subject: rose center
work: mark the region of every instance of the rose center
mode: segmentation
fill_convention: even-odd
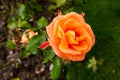
[[[71,30],[69,30],[65,32],[65,35],[69,44],[79,44],[79,43],[76,39],[76,35],[75,31]]]
[[[87,39],[87,35],[81,35],[76,32],[74,31],[76,30],[69,30],[65,32],[65,34],[69,47],[69,48],[73,48],[77,50],[83,50],[87,49],[87,45],[85,41]]]

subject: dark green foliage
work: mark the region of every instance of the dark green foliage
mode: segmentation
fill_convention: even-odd
[[[66,80],[77,80],[77,72],[74,67],[72,63],[68,63],[66,66],[67,71],[66,74]]]
[[[19,8],[17,12],[18,16],[23,20],[24,20],[27,14],[26,10],[26,6],[23,4],[21,4],[20,3]]]
[[[26,50],[30,52],[32,54],[38,54],[39,48],[40,45],[45,41],[46,41],[45,33],[41,33],[40,35],[32,37],[29,42],[27,46],[26,45]]]
[[[11,40],[8,40],[6,46],[10,49],[15,49],[16,48],[16,44]]]
[[[42,63],[46,63],[54,58],[55,54],[52,49],[48,50],[43,50],[44,59]]]
[[[48,22],[46,18],[44,17],[42,17],[36,21],[37,26],[38,24],[39,29],[43,28],[47,28],[46,27],[48,24]]]
[[[50,73],[50,78],[53,80],[58,80],[61,74],[62,68],[62,60],[60,58],[56,57],[53,62],[53,68],[51,72]]]
[[[88,22],[91,26],[94,32],[96,37],[96,41],[95,45],[92,49],[92,51],[88,54],[87,55],[88,59],[91,56],[95,56],[95,57],[98,61],[97,68],[98,68],[96,72],[92,72],[92,71],[85,68],[82,68],[87,64],[82,64],[84,65],[80,68],[82,69],[78,69],[80,77],[81,77],[81,80],[118,80],[120,79],[119,74],[120,76],[119,70],[120,72],[119,66],[120,68],[120,60],[119,62],[120,52],[119,53],[120,46],[119,48],[120,40],[119,34],[120,30],[120,17],[118,13],[119,13],[120,9],[120,1],[118,0],[113,1],[111,0],[85,0],[85,4],[81,7],[83,12],[85,12],[85,16],[86,22]],[[79,66],[77,66],[77,68],[81,67]]]

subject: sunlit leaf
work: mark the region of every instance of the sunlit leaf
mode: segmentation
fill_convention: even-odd
[[[12,40],[8,40],[6,46],[10,49],[15,49],[16,45],[15,42],[14,44]]]
[[[46,39],[45,34],[46,33],[41,33],[37,36],[35,36],[31,38],[26,47],[26,50],[32,53],[33,54],[37,54],[39,50],[39,46],[44,42],[45,42]]]
[[[58,78],[59,78],[61,74],[62,64],[62,60],[60,58],[56,57],[54,60],[53,64],[53,68],[51,72],[50,73],[50,78],[53,80],[58,80]]]
[[[44,50],[43,53],[45,57],[44,58],[43,63],[45,63],[51,60],[52,60],[55,55],[56,54],[52,51],[54,50]]]
[[[21,27],[27,29],[25,28],[30,28],[31,26],[29,22],[27,21],[18,21],[18,27]]]
[[[13,23],[10,23],[6,26],[10,29],[14,29],[17,28],[17,23],[15,22],[11,22]]]
[[[66,1],[67,0],[50,0],[50,2],[56,3],[54,4],[49,5],[48,9],[49,11],[53,9],[55,9],[63,5]]]
[[[19,7],[19,8],[17,12],[18,16],[22,19],[25,19],[26,15],[26,6],[24,4],[20,4]]]
[[[46,18],[44,17],[42,17],[36,21],[37,24],[39,28],[45,28],[47,26],[48,22]]]
[[[50,0],[50,2],[52,2],[56,4],[56,7],[60,7],[62,5],[67,1],[65,0]]]
[[[55,5],[51,4],[48,8],[49,11],[53,10],[51,9],[56,9],[58,7]]]
[[[12,80],[20,80],[20,78],[12,78]]]
[[[65,3],[67,1],[65,0],[55,0],[57,5],[57,7],[59,7]]]
[[[17,26],[16,19],[13,17],[8,18],[8,19],[7,23],[8,22],[7,26],[9,29],[13,29],[17,28]]]

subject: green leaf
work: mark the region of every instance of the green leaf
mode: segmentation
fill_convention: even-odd
[[[76,77],[76,70],[74,68],[72,64],[69,64],[65,67],[67,68],[66,79],[69,80],[77,80]]]
[[[27,58],[30,54],[31,56],[31,53],[26,51],[27,50],[23,50],[20,54],[19,56],[22,58]]]
[[[49,11],[53,9],[55,9],[63,5],[66,1],[67,0],[51,0],[49,1],[55,3],[56,4],[51,4],[48,8]]]
[[[55,55],[55,54],[52,49],[50,50],[43,50],[43,55],[45,56],[43,62],[41,63],[45,63],[51,60],[52,60]]]
[[[14,44],[12,40],[8,40],[6,46],[10,49],[15,49],[16,45],[15,42]]]
[[[13,17],[8,18],[8,19],[7,23],[8,21],[7,27],[10,29],[18,28],[17,27],[16,19]]]
[[[7,27],[10,29],[14,29],[18,27],[17,26],[16,22],[11,22],[13,23],[8,23]]]
[[[96,57],[91,57],[93,58],[89,59],[89,61],[87,65],[88,70],[89,69],[92,68],[93,71],[96,71],[97,69],[97,62],[95,58]]]
[[[74,7],[70,7],[69,9],[64,10],[64,14],[66,14],[70,12],[74,11]]]
[[[16,21],[17,20],[13,17],[8,18],[8,22],[7,20],[8,23],[12,23]]]
[[[20,78],[12,78],[12,80],[20,80]]]
[[[30,3],[37,3],[37,1],[35,0],[29,0]]]
[[[42,17],[36,21],[36,25],[37,24],[39,28],[45,28],[48,24],[48,22],[46,18],[44,17]]]
[[[20,21],[22,20],[18,21],[18,27],[21,27],[27,29],[31,27],[30,23],[27,21]]]
[[[36,10],[40,12],[41,10],[42,12],[42,6],[39,4],[31,4],[31,8]]]
[[[40,35],[32,37],[28,43],[26,47],[26,50],[30,52],[32,53],[30,54],[37,54],[39,50],[39,46],[44,42],[46,41],[45,33],[40,33]]]
[[[56,0],[56,4],[58,8],[59,7],[65,3],[67,1],[65,0]]]
[[[22,19],[25,19],[26,15],[26,6],[24,4],[20,4],[19,7],[19,8],[17,12],[18,16]]]
[[[56,57],[54,60],[53,64],[53,68],[51,72],[50,73],[50,78],[53,80],[58,80],[58,78],[59,78],[61,74],[62,64],[62,60],[60,58]]]
[[[57,8],[57,6],[52,4],[48,7],[48,11],[51,11],[53,8],[53,10]]]
[[[83,0],[73,0],[74,5],[82,6],[81,5],[83,4]]]
[[[33,10],[37,10],[38,12],[42,11],[42,5],[40,3],[39,4],[37,0],[30,0],[28,1],[29,7]]]

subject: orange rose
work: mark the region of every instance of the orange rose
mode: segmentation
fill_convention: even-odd
[[[65,15],[60,15],[54,18],[54,20],[48,25],[46,29],[47,30],[48,38],[49,36],[48,40],[50,45],[53,49],[56,55],[64,59],[74,61],[80,61],[84,60],[85,56],[88,51],[90,51],[91,47],[94,45],[95,41],[95,37],[93,32],[89,24],[86,23],[83,16],[85,15],[83,14],[81,14],[81,15],[74,12],[72,12]]]

